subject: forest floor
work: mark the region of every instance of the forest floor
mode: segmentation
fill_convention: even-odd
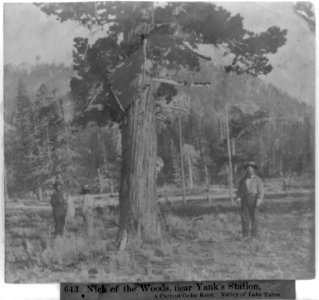
[[[146,244],[134,250],[116,252],[117,216],[109,213],[98,214],[95,220],[95,238],[87,239],[84,235],[82,227],[83,221],[78,213],[73,220],[67,222],[65,236],[58,240],[52,240],[53,222],[51,211],[45,210],[37,211],[18,209],[6,212],[6,235],[5,239],[6,259],[5,274],[7,282],[112,282],[218,280],[243,279],[305,279],[314,277],[314,232],[315,226],[314,195],[311,195],[280,202],[268,201],[261,207],[259,216],[260,224],[260,238],[242,241],[239,207],[222,207],[209,203],[204,204],[168,205],[161,206],[167,223],[160,242]]]

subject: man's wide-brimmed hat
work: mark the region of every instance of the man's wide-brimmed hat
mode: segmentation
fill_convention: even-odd
[[[60,181],[55,181],[55,182],[53,186],[55,189],[59,186],[63,186],[63,183]]]
[[[253,161],[250,161],[245,164],[245,168],[248,168],[250,166],[256,169],[258,169],[258,168],[257,164]]]
[[[82,194],[86,194],[90,192],[90,186],[87,184],[86,184],[82,186],[81,194],[82,192]]]

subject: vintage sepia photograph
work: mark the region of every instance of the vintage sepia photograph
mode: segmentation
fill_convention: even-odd
[[[315,277],[315,158],[316,22],[313,4],[309,2],[161,2],[92,1],[86,2],[4,3],[4,47],[3,86],[5,237],[5,281],[11,283],[98,282],[108,283],[268,279],[311,279]]]

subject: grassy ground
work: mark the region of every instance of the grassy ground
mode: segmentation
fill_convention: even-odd
[[[247,279],[302,279],[314,277],[314,199],[308,200],[301,199],[293,204],[267,204],[261,209],[260,217],[261,236],[259,240],[252,239],[247,241],[241,241],[241,229],[239,208],[226,209],[209,206],[167,206],[163,208],[167,225],[163,234],[163,238],[159,243],[146,244],[134,251],[115,252],[115,243],[117,231],[116,216],[105,213],[95,219],[95,237],[89,240],[84,237],[81,217],[77,214],[75,219],[67,224],[65,238],[53,241],[50,234],[53,230],[53,220],[49,211],[32,213],[21,210],[11,211],[6,216],[6,282],[58,282],[62,281],[81,282],[122,282],[145,281],[212,280]]]

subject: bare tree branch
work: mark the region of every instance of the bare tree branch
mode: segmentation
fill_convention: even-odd
[[[186,44],[188,43],[183,43],[183,44],[187,49],[188,50],[192,52],[192,53],[198,57],[208,61],[212,61],[212,58],[208,56],[206,56],[197,52],[188,45]]]
[[[165,83],[173,85],[181,86],[194,87],[209,87],[211,84],[211,82],[195,82],[181,81],[177,81],[172,79],[166,78],[153,78],[151,79],[157,82]]]

